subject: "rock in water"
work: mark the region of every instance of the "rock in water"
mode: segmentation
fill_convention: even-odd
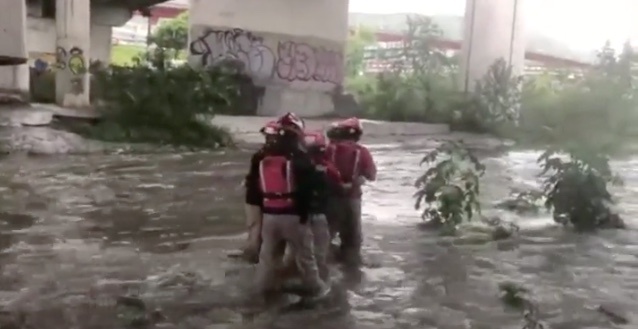
[[[628,324],[630,321],[627,312],[621,310],[618,306],[609,304],[605,304],[598,306],[597,311],[604,315],[608,318],[615,324],[622,325]]]

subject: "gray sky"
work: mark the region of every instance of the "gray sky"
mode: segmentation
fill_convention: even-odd
[[[537,31],[564,42],[568,46],[577,50],[590,50],[599,48],[609,38],[616,46],[620,46],[628,38],[635,39],[634,45],[638,45],[638,0],[525,0],[525,21],[529,30]],[[463,15],[466,0],[350,0],[350,12],[377,13],[402,13],[411,12],[429,15]]]

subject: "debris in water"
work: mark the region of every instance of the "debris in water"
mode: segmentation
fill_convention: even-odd
[[[597,309],[598,312],[604,315],[608,318],[615,324],[620,325],[624,325],[630,323],[627,316],[626,312],[619,310],[615,307],[610,305],[600,305]]]

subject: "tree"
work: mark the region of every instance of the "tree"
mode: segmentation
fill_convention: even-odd
[[[359,25],[354,32],[349,36],[346,48],[346,77],[355,77],[360,75],[364,71],[365,50],[366,46],[374,44],[375,40],[374,32],[370,29]]]
[[[600,71],[607,74],[614,72],[614,69],[617,63],[617,58],[615,49],[611,45],[610,41],[606,41],[603,47],[597,54],[596,68]]]
[[[426,171],[416,180],[415,185],[417,189],[415,208],[420,209],[424,203],[425,207],[421,217],[434,227],[439,227],[443,229],[442,233],[449,234],[455,233],[458,226],[466,219],[470,220],[476,215],[480,215],[481,208],[478,199],[480,188],[480,177],[485,173],[485,167],[471,151],[461,142],[447,141],[425,155],[421,161],[421,165],[428,165]]]
[[[628,40],[623,46],[622,51],[618,57],[617,66],[617,72],[619,76],[621,84],[625,87],[631,88],[633,83],[634,70],[636,61],[636,55],[632,46]]]
[[[614,201],[608,187],[610,183],[621,184],[620,178],[614,175],[610,167],[608,155],[596,152],[590,145],[580,145],[570,148],[548,148],[537,160],[542,166],[543,187],[546,198],[546,208],[553,210],[553,217],[556,222],[568,226],[572,226],[579,231],[589,231],[601,228],[625,228],[625,224],[621,218],[612,208]],[[565,160],[564,153],[568,154],[569,158]]]
[[[155,44],[157,47],[169,50],[173,57],[173,58],[177,58],[180,52],[186,48],[188,41],[188,13],[186,12],[179,15],[173,19],[162,22],[156,29],[150,38],[151,43]]]

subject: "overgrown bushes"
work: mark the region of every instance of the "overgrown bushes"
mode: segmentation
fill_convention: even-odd
[[[416,180],[415,185],[418,190],[415,194],[416,202],[415,206],[418,210],[423,203],[425,207],[422,213],[422,218],[429,222],[430,226],[444,229],[444,233],[453,234],[457,228],[465,219],[469,220],[476,215],[480,215],[480,205],[478,198],[480,187],[479,178],[483,175],[485,168],[472,153],[460,143],[448,142],[442,144],[438,147],[424,156],[420,164],[428,164],[428,169]]]
[[[613,208],[614,200],[607,186],[612,183],[621,183],[621,179],[612,173],[607,154],[597,152],[585,145],[573,148],[559,147],[551,147],[538,157],[538,161],[542,169],[542,195],[534,195],[545,199],[546,208],[552,212],[553,219],[560,224],[571,227],[579,231],[591,231],[602,228],[625,229],[625,223]],[[441,229],[442,233],[453,234],[461,223],[480,214],[481,206],[478,200],[480,189],[480,178],[486,169],[476,156],[461,143],[453,142],[446,142],[425,155],[420,164],[428,165],[423,174],[418,177],[415,183],[417,190],[415,208],[420,209],[425,204],[422,216],[430,228]],[[499,229],[506,224],[496,218],[483,218],[484,222]],[[503,207],[512,211],[518,211],[517,207]],[[507,237],[512,234],[502,234],[497,235]]]
[[[449,58],[432,46],[431,41],[441,34],[440,30],[425,18],[418,17],[408,21],[409,30],[406,34],[406,39],[401,47],[394,49],[383,49],[379,56],[385,60],[391,66],[391,70],[374,76],[359,76],[357,84],[347,83],[350,87],[361,87],[354,90],[368,116],[378,119],[394,121],[406,121],[449,122],[452,114],[447,99],[457,94],[454,76],[451,72],[455,69],[454,60]]]
[[[213,148],[230,144],[231,138],[228,132],[211,124],[212,116],[234,102],[238,95],[238,73],[231,68],[220,66],[206,70],[195,70],[186,65],[174,66],[156,54],[145,60],[138,60],[135,65],[128,67],[111,66],[94,71],[95,87],[99,98],[96,107],[102,117],[99,124],[84,132],[95,138],[112,141],[143,142]]]
[[[456,58],[450,58],[434,47],[435,40],[441,33],[427,18],[409,20],[404,43],[396,49],[379,49],[376,55],[392,67],[386,72],[347,78],[346,85],[357,97],[369,118],[397,121],[416,121],[434,123],[449,123],[453,129],[467,131],[492,134],[513,139],[524,145],[542,146],[548,144],[582,142],[583,138],[602,147],[609,147],[622,141],[635,140],[638,135],[638,130],[633,127],[638,125],[638,98],[633,84],[632,69],[634,55],[629,45],[618,55],[607,45],[601,50],[598,60],[591,68],[572,72],[548,72],[523,78],[514,76],[505,61],[497,60],[472,92],[462,93],[456,83],[459,71]]]
[[[638,100],[631,68],[634,56],[629,45],[619,56],[606,46],[599,52],[599,60],[593,68],[579,76],[573,75],[541,76],[527,81],[522,94],[520,129],[519,139],[525,142],[568,145],[585,143],[598,149],[613,151],[624,143],[636,141],[638,131],[633,128],[638,122]]]
[[[607,155],[592,152],[592,150],[566,149],[560,149],[550,148],[539,157],[538,161],[542,166],[543,187],[546,200],[546,207],[553,210],[553,217],[556,222],[568,226],[572,226],[579,230],[593,230],[599,228],[625,228],[624,223],[618,214],[611,208],[614,202],[608,188],[608,183],[619,183],[620,179],[612,173]],[[562,156],[564,152],[568,152],[568,157]]]

